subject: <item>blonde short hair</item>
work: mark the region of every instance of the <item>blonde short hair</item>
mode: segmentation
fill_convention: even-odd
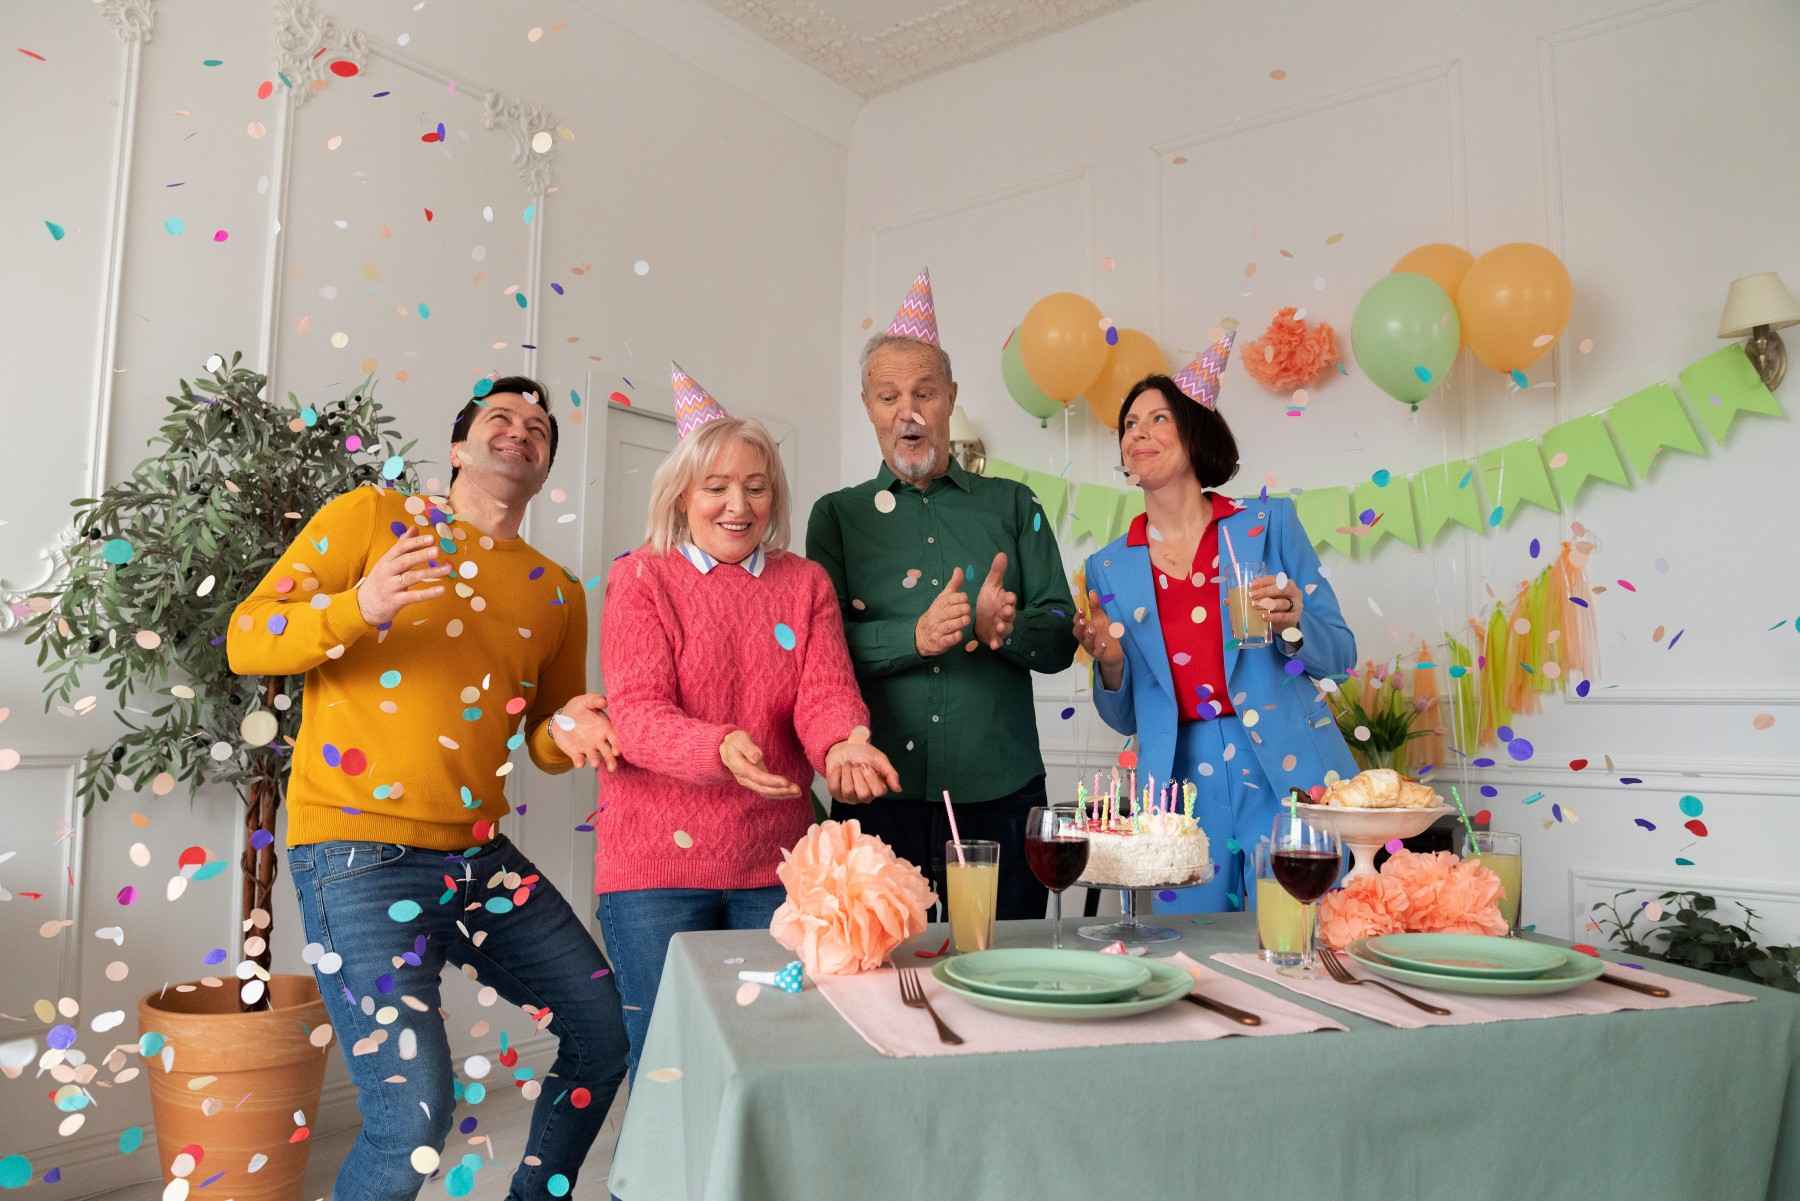
[[[680,503],[697,483],[704,478],[729,443],[738,440],[762,455],[772,491],[772,504],[762,543],[766,549],[786,550],[790,537],[790,492],[777,442],[759,421],[728,417],[710,422],[681,441],[652,478],[646,534],[647,544],[657,553],[668,553],[691,539],[687,516]]]

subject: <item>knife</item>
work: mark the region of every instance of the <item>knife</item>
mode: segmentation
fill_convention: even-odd
[[[1604,973],[1597,978],[1601,982],[1641,993],[1652,997],[1667,998],[1671,996],[1670,990],[1662,987],[1621,978]]]
[[[1184,999],[1201,1007],[1217,1013],[1239,1024],[1247,1026],[1260,1026],[1263,1020],[1257,1015],[1194,992],[1186,993]]]

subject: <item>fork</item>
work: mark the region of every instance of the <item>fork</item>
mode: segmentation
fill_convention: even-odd
[[[946,1025],[931,1006],[917,977],[916,969],[895,969],[903,1002],[908,1008],[923,1008],[931,1017],[935,1024],[941,1042],[950,1045],[962,1045],[964,1040]]]
[[[1331,948],[1322,945],[1317,948],[1317,954],[1332,979],[1343,984],[1360,986],[1367,984],[1374,984],[1419,1009],[1438,1016],[1451,1016],[1451,1010],[1427,1003],[1377,980],[1365,980],[1354,977],[1344,966]]]

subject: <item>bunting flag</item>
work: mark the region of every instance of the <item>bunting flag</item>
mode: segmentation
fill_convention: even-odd
[[[1699,437],[1683,410],[1678,395],[1666,384],[1657,384],[1638,392],[1614,405],[1609,412],[1610,424],[1634,472],[1641,478],[1647,478],[1651,466],[1665,448],[1699,455],[1703,453]]]
[[[1588,482],[1598,480],[1626,488],[1633,486],[1627,462],[1641,483],[1665,449],[1705,456],[1699,433],[1676,391],[1665,382],[1640,391],[1603,410],[1556,425],[1537,438],[1516,441],[1468,460],[1454,460],[1397,478],[1381,470],[1359,485],[1309,488],[1289,494],[1311,543],[1345,554],[1368,555],[1389,538],[1415,548],[1428,548],[1452,522],[1477,532],[1507,526],[1523,505],[1558,513],[1574,502]],[[1734,344],[1692,363],[1680,373],[1680,382],[1701,425],[1720,446],[1741,414],[1785,417],[1777,399],[1763,386],[1740,345]],[[1141,489],[1078,484],[989,457],[986,475],[1030,482],[1053,521],[1060,522],[1065,509],[1073,515],[1076,539],[1091,537],[1097,541],[1116,539],[1144,507]]]
[[[1484,490],[1492,507],[1488,524],[1503,527],[1510,523],[1520,505],[1529,503],[1553,513],[1560,513],[1561,507],[1548,475],[1537,443],[1527,438],[1486,453],[1477,460]]]
[[[1467,460],[1457,460],[1415,473],[1410,482],[1413,491],[1421,545],[1428,547],[1448,523],[1455,522],[1475,532],[1482,532],[1484,528],[1480,507],[1480,495],[1473,485],[1473,469]],[[1310,533],[1312,527],[1302,520]],[[1348,554],[1348,546],[1340,548]]]
[[[1630,488],[1630,480],[1601,414],[1591,414],[1554,426],[1542,436],[1541,445],[1554,486],[1567,504],[1573,505],[1587,481],[1597,479],[1625,488]]]

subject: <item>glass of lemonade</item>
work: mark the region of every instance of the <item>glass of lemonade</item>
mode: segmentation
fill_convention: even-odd
[[[956,951],[962,953],[988,949],[993,946],[997,903],[999,844],[993,841],[979,840],[959,842],[950,839],[945,845],[945,867],[952,940]]]
[[[1233,563],[1228,570],[1232,578],[1228,599],[1231,635],[1242,648],[1258,648],[1270,645],[1270,626],[1267,613],[1250,602],[1250,586],[1259,578],[1266,574],[1262,561],[1247,560],[1240,563]]]
[[[1280,968],[1297,968],[1304,959],[1307,909],[1289,893],[1274,876],[1270,839],[1266,836],[1259,839],[1254,853],[1256,918],[1259,949],[1264,960]]]
[[[1521,909],[1522,863],[1520,835],[1494,831],[1477,831],[1463,839],[1462,857],[1479,861],[1499,877],[1504,890],[1499,902],[1501,914],[1507,923],[1509,936],[1517,936]]]

